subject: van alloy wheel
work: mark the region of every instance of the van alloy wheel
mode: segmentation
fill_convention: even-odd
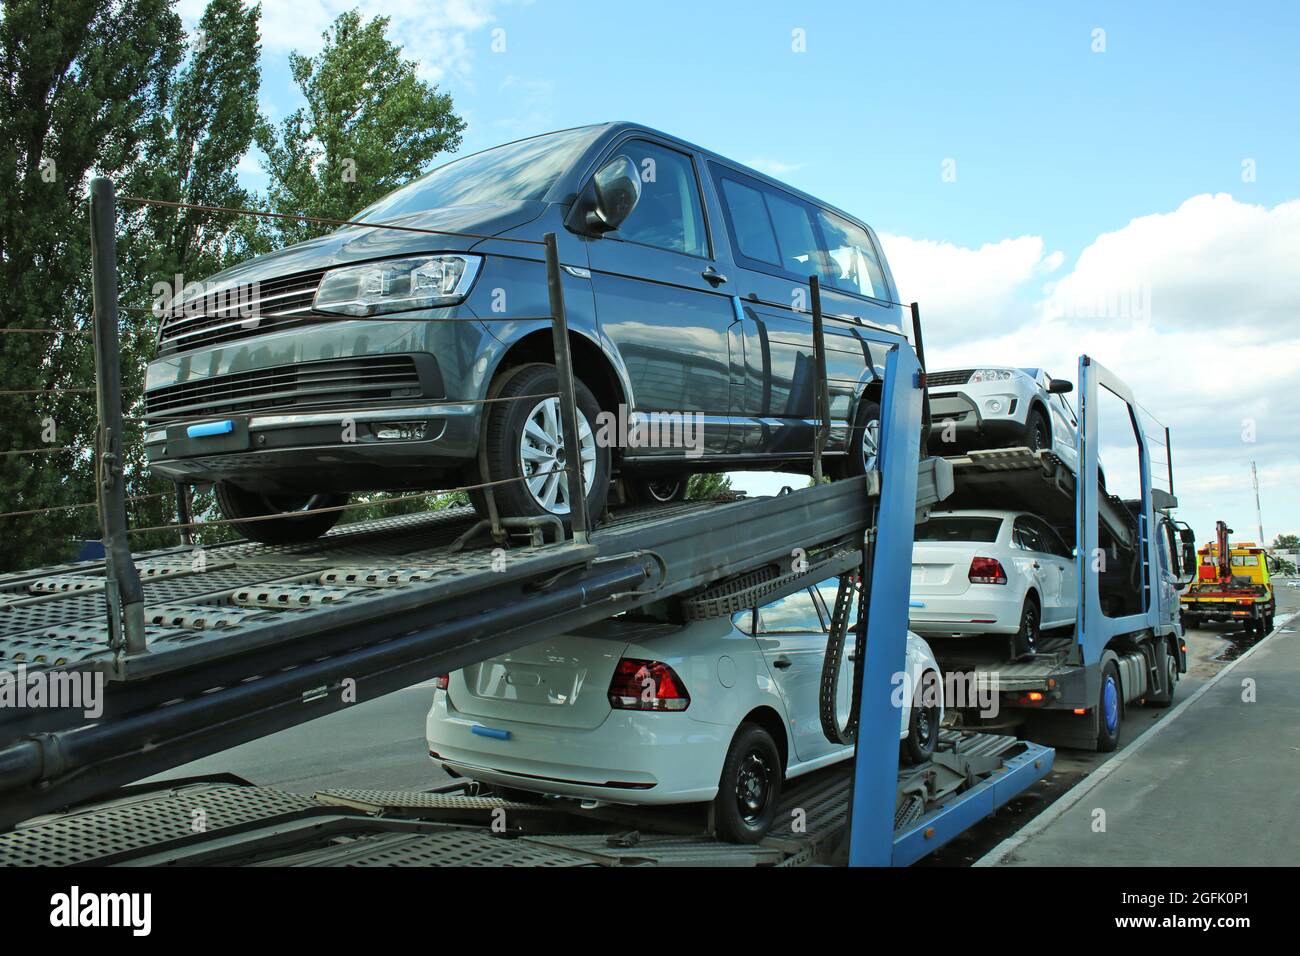
[[[520,464],[525,483],[533,499],[548,512],[559,515],[569,514],[570,507],[566,469],[568,460],[561,423],[559,398],[551,397],[539,401],[529,413],[520,441]],[[578,411],[580,452],[584,493],[590,489],[596,470],[596,451],[595,436],[583,412]]]
[[[866,472],[878,468],[880,424],[878,417],[869,420],[863,429],[862,444],[863,465]]]

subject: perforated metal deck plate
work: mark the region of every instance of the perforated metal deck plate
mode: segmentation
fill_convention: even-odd
[[[36,820],[0,835],[0,866],[65,866],[112,863],[144,850],[155,851],[174,841],[190,840],[274,820],[329,812],[311,798],[270,788],[233,785],[196,784],[165,791],[140,794],[80,811]]]
[[[102,564],[64,566],[0,578],[0,671],[49,667],[107,670],[118,676],[146,676],[243,651],[272,638],[267,632],[289,620],[285,614],[303,615],[292,620],[304,634],[315,629],[310,614],[357,608],[360,617],[374,616],[361,602],[434,600],[516,574],[541,574],[577,566],[595,556],[595,548],[570,543],[508,549],[502,558],[490,549],[452,553],[446,548],[475,518],[471,509],[452,509],[347,525],[318,540],[296,545],[264,545],[241,541],[212,547],[202,552],[171,550],[137,557],[145,594],[148,654],[116,660],[109,647]]]
[[[364,836],[341,845],[319,849],[253,865],[264,866],[390,867],[571,867],[597,865],[598,861],[582,853],[559,846],[550,846],[519,838],[511,839],[496,837],[481,831],[466,830],[431,834],[378,834]]]

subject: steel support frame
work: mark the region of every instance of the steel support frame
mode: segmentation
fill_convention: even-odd
[[[889,729],[898,727],[899,713],[892,700],[896,687],[895,674],[906,673],[905,660],[910,584],[911,553],[914,535],[922,405],[920,366],[911,347],[900,343],[886,357],[881,414],[881,490],[870,583],[870,600],[866,608],[866,647],[861,660],[863,670],[849,820],[849,863],[854,866],[889,866],[894,860],[894,823],[899,753],[898,735]]]

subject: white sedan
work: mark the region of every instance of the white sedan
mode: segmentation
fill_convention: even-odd
[[[725,618],[676,625],[654,617],[624,615],[484,661],[438,679],[425,729],[431,758],[451,771],[507,791],[523,791],[599,803],[666,804],[714,801],[718,836],[737,843],[761,840],[773,823],[783,781],[848,758],[854,747],[829,742],[820,723],[819,688],[837,582],[833,579],[760,607]],[[932,755],[943,713],[939,669],[926,642],[908,634],[906,676],[898,675],[895,704],[900,703],[899,748],[910,763]],[[839,691],[839,725],[847,718],[851,684],[846,663]],[[916,693],[924,677],[926,694]]]
[[[1073,550],[1047,522],[1033,514],[995,510],[933,511],[927,521],[916,527],[912,557],[910,627],[919,634],[932,638],[990,634],[1013,635],[1017,657],[1034,653],[1041,631],[1074,625],[1077,611],[1077,580]]]

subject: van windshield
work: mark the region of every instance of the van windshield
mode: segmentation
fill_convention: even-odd
[[[599,126],[588,126],[534,137],[482,151],[441,166],[379,200],[356,215],[355,219],[368,222],[384,221],[436,208],[508,201],[540,200],[564,171],[573,164],[601,130]]]
[[[1002,519],[997,517],[966,517],[946,516],[932,518],[916,526],[914,540],[934,542],[970,542],[991,543],[996,541],[1002,524]]]

